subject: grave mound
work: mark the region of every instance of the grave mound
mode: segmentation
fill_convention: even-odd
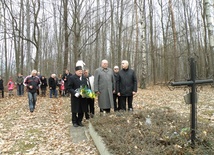
[[[214,127],[205,122],[198,121],[197,126],[195,146],[193,149],[190,138],[190,124],[189,115],[183,113],[179,114],[171,108],[167,107],[161,107],[159,108],[151,109],[129,112],[119,112],[107,114],[104,116],[98,116],[90,120],[90,122],[93,126],[94,130],[101,136],[107,148],[110,153],[115,155],[120,154],[126,155],[133,154],[138,155],[157,154],[155,155],[164,154],[203,154],[214,154]]]

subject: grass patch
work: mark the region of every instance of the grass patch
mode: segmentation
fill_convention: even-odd
[[[20,140],[18,141],[17,141],[11,150],[12,151],[7,152],[10,154],[14,154],[18,152],[22,154],[24,154],[28,152],[35,147],[36,147],[37,143],[32,141]]]
[[[201,113],[201,114],[206,115],[210,117],[214,115],[214,110],[207,110],[202,112]]]
[[[198,122],[198,128],[195,142],[196,144],[193,150],[190,139],[190,124],[189,117],[187,118],[186,116],[177,114],[174,110],[168,107],[163,107],[163,108],[144,110],[132,113],[128,112],[109,114],[105,116],[97,117],[90,120],[95,129],[98,133],[103,139],[112,154],[130,154],[141,155],[154,154],[158,155],[167,154],[171,155],[172,154],[186,155],[205,154],[209,155],[214,154],[214,128],[203,122],[203,123]],[[146,124],[146,119],[148,115],[150,115],[151,121],[151,125]]]
[[[40,130],[35,128],[32,128],[28,130],[27,129],[26,134],[30,136],[35,135],[41,136],[40,135],[42,134],[42,130],[41,132]]]

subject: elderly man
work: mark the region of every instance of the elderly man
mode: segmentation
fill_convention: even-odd
[[[128,100],[128,110],[131,111],[133,110],[132,101],[133,103],[133,95],[135,95],[137,91],[137,79],[134,70],[133,70],[129,68],[129,64],[127,60],[123,60],[121,64],[122,68],[119,72],[119,75],[117,85],[118,96],[120,96],[120,105],[122,110],[126,110],[126,100]]]
[[[39,89],[39,86],[41,82],[40,81],[39,77],[37,76],[37,72],[36,70],[32,70],[31,75],[27,76],[24,80],[24,84],[27,88],[28,94],[29,104],[30,112],[33,112],[35,108],[36,104],[37,96],[37,89]]]
[[[56,99],[58,95],[56,88],[57,88],[58,80],[56,76],[56,74],[51,74],[51,76],[48,81],[49,83],[50,94],[50,98],[52,98],[53,93]]]
[[[94,90],[95,92],[98,96],[98,104],[100,108],[100,112],[104,112],[104,111],[108,113],[110,112],[110,109],[114,107],[113,97],[113,93],[115,90],[115,83],[113,70],[110,68],[108,68],[108,61],[106,60],[102,60],[101,65],[101,67],[100,67],[95,70],[94,79]]]
[[[83,75],[82,77],[83,71],[81,66],[76,66],[75,69],[75,74],[70,77],[68,83],[68,89],[71,94],[71,104],[72,122],[74,127],[83,126],[82,121],[84,112],[87,112],[87,99],[82,97],[80,92],[79,91],[80,88],[83,87],[87,86],[87,81],[85,77]]]

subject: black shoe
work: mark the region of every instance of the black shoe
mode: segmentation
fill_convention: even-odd
[[[78,127],[78,124],[74,123],[73,125],[74,127]]]
[[[83,127],[84,126],[81,122],[77,124],[80,126]]]
[[[30,109],[31,114],[34,110],[32,109]]]

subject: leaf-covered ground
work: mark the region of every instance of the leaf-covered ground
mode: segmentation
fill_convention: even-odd
[[[178,154],[198,155],[205,154],[210,155],[214,154],[214,101],[213,95],[214,93],[214,89],[209,86],[198,88],[199,99],[197,106],[197,128],[195,146],[191,145],[190,136],[190,105],[185,103],[183,97],[184,94],[189,91],[188,89],[178,88],[171,92],[167,87],[160,87],[156,86],[145,90],[139,90],[138,94],[134,99],[134,112],[123,112],[113,113],[103,116],[94,118],[91,122],[97,132],[102,136],[104,141],[112,154],[131,155],[148,155],[153,154],[158,155],[169,154],[167,155]],[[151,124],[147,121],[148,115],[150,116]]]
[[[70,134],[71,126],[70,101],[69,97],[57,98],[59,99],[44,97],[38,97],[36,109],[33,113],[29,113],[28,101],[27,96],[22,97],[14,96],[9,98],[6,93],[5,98],[0,98],[0,154],[5,155],[46,155],[89,155],[87,154],[97,155],[98,153],[96,148],[93,143],[91,139],[77,143],[72,143],[72,138]]]
[[[197,116],[198,125],[196,146],[194,150],[190,146],[189,136],[190,118],[190,106],[184,103],[183,96],[189,89],[178,88],[171,92],[167,87],[154,86],[143,90],[139,90],[133,101],[134,110],[132,113],[124,112],[110,113],[110,115],[100,116],[96,101],[96,114],[94,118],[90,120],[96,130],[103,138],[112,153],[116,155],[135,154],[135,155],[156,154],[214,154],[214,132],[213,128],[214,122],[214,89],[209,86],[198,88],[199,98],[197,106]],[[0,154],[7,155],[20,155],[18,154],[31,155],[48,155],[52,154],[57,155],[86,155],[90,154],[95,155],[99,154],[92,140],[91,139],[77,143],[73,143],[70,133],[71,122],[70,105],[70,99],[66,97],[56,99],[45,97],[38,97],[37,107],[34,113],[29,113],[28,101],[27,96],[21,97],[14,96],[10,98],[6,97],[4,99],[0,98]],[[146,117],[150,115],[151,121],[151,125],[146,125]],[[88,123],[84,121],[86,128]]]

